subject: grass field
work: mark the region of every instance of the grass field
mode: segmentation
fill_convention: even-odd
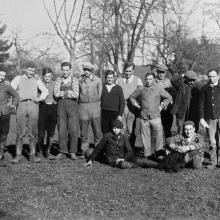
[[[178,173],[167,173],[153,169],[144,169],[140,168],[128,170],[122,170],[114,168],[95,162],[92,168],[88,167],[84,167],[85,161],[79,160],[74,162],[69,159],[66,159],[60,162],[49,162],[45,161],[40,164],[33,164],[26,161],[17,165],[10,165],[6,168],[0,168],[0,219],[98,219],[220,219],[220,169],[216,168],[212,170],[203,169],[198,171],[186,169]],[[6,159],[10,159],[9,154]]]

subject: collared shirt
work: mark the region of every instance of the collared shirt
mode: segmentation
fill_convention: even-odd
[[[107,89],[108,92],[112,91],[110,90],[116,85],[114,83],[110,85],[107,84],[105,85]]]
[[[143,87],[143,84],[140,78],[136,76],[132,75],[129,79],[124,78],[126,77],[121,77],[116,80],[116,84],[122,87],[123,93],[126,101],[132,93],[138,88]]]
[[[90,160],[92,161],[96,159],[101,152],[103,152],[107,158],[108,161],[110,165],[113,165],[116,161],[118,158],[122,158],[126,160],[129,160],[134,155],[127,136],[122,134],[116,136],[111,132],[104,134],[103,138],[101,140],[91,155],[89,159]]]
[[[58,98],[65,98],[74,99],[78,99],[79,93],[79,83],[77,78],[72,76],[68,76],[67,78],[60,77],[59,76],[55,82],[54,91],[54,96]]]
[[[34,76],[31,78],[30,79],[35,79],[37,84],[37,86],[41,93],[39,97],[41,100],[45,100],[48,95],[48,90],[44,85],[42,81],[39,77],[35,76]],[[22,78],[22,77],[26,79],[27,81],[29,78],[25,75],[26,74],[17,76],[12,80],[11,85],[15,90],[18,90],[20,82],[21,82]],[[28,91],[27,92],[28,94]]]
[[[157,78],[156,80],[155,78],[155,82],[161,86],[161,87],[165,89],[168,88],[172,87],[172,85],[170,79],[166,78],[162,79]]]
[[[0,116],[3,115],[9,114],[10,110],[9,105],[10,99],[12,96],[12,105],[17,106],[19,101],[19,96],[18,94],[11,86],[4,83],[0,83]]]
[[[199,152],[202,156],[203,155],[204,147],[204,138],[199,134],[195,133],[195,134],[191,140],[189,141],[185,136],[181,134],[171,137],[166,140],[166,142],[168,146],[172,144],[174,144],[176,146],[187,146],[192,145],[194,146],[194,150]]]
[[[85,103],[98,102],[101,100],[102,86],[102,82],[100,78],[95,75],[92,74],[89,78],[84,76],[84,74],[81,78],[79,84],[80,91],[79,92],[79,103]]]
[[[147,120],[156,118],[160,117],[160,106],[163,108],[167,107],[168,105],[172,100],[172,99],[171,95],[157,84],[154,83],[153,85],[149,87],[145,86],[142,88],[137,89],[130,97],[130,102],[134,105],[138,104],[137,99],[141,98],[140,99],[141,113],[141,118]],[[162,99],[162,104],[161,102]]]

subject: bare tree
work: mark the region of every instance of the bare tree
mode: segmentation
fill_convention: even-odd
[[[58,37],[62,40],[63,44],[68,52],[70,57],[70,62],[75,65],[76,53],[76,45],[80,42],[82,41],[81,37],[79,33],[80,24],[82,20],[83,12],[85,5],[85,0],[76,0],[70,1],[66,0],[58,1],[62,3],[58,5],[57,1],[53,0],[52,9],[47,5],[46,4],[45,0],[42,0],[44,5],[44,7],[51,22],[52,23]]]

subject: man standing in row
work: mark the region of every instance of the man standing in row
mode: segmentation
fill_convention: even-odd
[[[102,89],[102,82],[100,78],[95,75],[94,76],[93,70],[94,72],[94,66],[89,62],[85,62],[82,66],[84,73],[81,77],[79,84],[79,113],[81,129],[81,139],[82,143],[81,148],[84,153],[87,150],[89,146],[88,139],[89,123],[91,123],[92,131],[93,129],[94,139],[94,144],[97,145],[102,137],[101,126],[101,111],[100,104]]]
[[[164,108],[168,106],[172,99],[171,95],[157,84],[155,82],[155,77],[153,72],[148,72],[145,76],[145,86],[136,90],[130,97],[130,100],[133,105],[139,109],[141,109],[141,134],[143,142],[144,148],[144,157],[148,157],[154,153],[151,146],[151,142],[152,136],[155,140],[156,150],[156,157],[159,151],[163,149],[163,128],[161,120],[160,111]],[[137,100],[140,99],[140,106]]]
[[[71,64],[68,62],[63,62],[61,65],[62,76],[57,78],[54,89],[54,95],[58,100],[58,105],[57,109],[58,119],[59,141],[59,153],[56,157],[57,160],[64,159],[68,154],[72,160],[77,160],[76,154],[78,147],[79,122],[79,110],[78,105],[79,87],[79,83],[76,77],[72,76],[71,69]],[[70,140],[70,146],[68,150],[68,136]]]
[[[200,112],[200,123],[203,127],[207,129],[207,131],[209,138],[210,145],[209,150],[210,159],[210,163],[207,168],[214,168],[217,164],[217,157],[216,153],[217,149],[216,132],[218,136],[218,141],[220,141],[219,139],[220,125],[220,90],[219,75],[218,71],[214,69],[210,69],[208,72],[208,77],[209,81],[207,84],[202,87],[201,91],[199,108]]]
[[[124,75],[116,80],[116,84],[122,87],[123,92],[125,100],[125,107],[123,121],[124,121],[125,131],[129,137],[132,133],[134,120],[135,120],[135,113],[134,115],[135,110],[132,106],[129,100],[129,96],[138,88],[144,87],[143,86],[143,84],[140,78],[136,76],[133,75],[134,71],[135,65],[134,63],[124,64]]]
[[[34,63],[28,62],[25,67],[25,74],[17,76],[12,80],[11,85],[15,90],[17,90],[20,97],[20,100],[17,111],[17,132],[16,153],[16,157],[12,161],[12,163],[19,163],[22,158],[23,139],[26,135],[29,139],[30,151],[30,155],[29,160],[32,162],[41,162],[40,158],[36,157],[36,145],[38,138],[38,122],[39,106],[39,102],[45,100],[48,94],[48,91],[39,77],[35,74],[36,68]],[[40,90],[41,94],[39,96],[38,92]]]
[[[0,71],[0,166],[5,166],[7,165],[3,162],[4,156],[4,150],[8,133],[9,132],[10,122],[10,112],[13,111],[15,112],[16,109],[19,101],[19,96],[17,92],[9,85],[5,84],[5,80],[6,74],[4,71]],[[12,101],[10,106],[9,101],[12,96]]]

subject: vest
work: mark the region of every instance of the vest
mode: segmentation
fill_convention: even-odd
[[[44,83],[45,87],[48,89],[49,93],[45,101],[43,102],[48,103],[54,103],[55,105],[56,102],[54,98],[54,88],[55,84],[52,80],[49,84]]]
[[[18,92],[20,97],[20,101],[28,99],[34,99],[36,98],[38,94],[38,90],[37,81],[35,78],[26,78],[25,76],[21,76],[19,85],[18,86]]]

